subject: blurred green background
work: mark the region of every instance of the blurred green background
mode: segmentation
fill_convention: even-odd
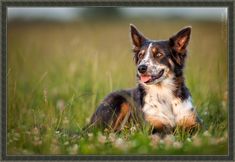
[[[7,154],[152,154],[156,155],[165,154],[171,155],[206,154],[224,155],[228,154],[227,131],[227,58],[227,28],[226,9],[190,8],[118,8],[101,7],[97,8],[48,8],[8,8],[7,49],[7,93],[8,97],[7,110]],[[151,39],[167,39],[185,26],[192,26],[192,35],[189,47],[189,53],[185,67],[186,83],[192,94],[194,103],[204,123],[204,127],[192,137],[187,132],[179,131],[162,139],[148,134],[147,130],[140,130],[134,126],[130,130],[126,129],[121,133],[99,132],[95,131],[91,133],[81,132],[81,128],[85,125],[101,100],[109,93],[115,90],[136,87],[135,73],[136,69],[134,64],[129,29],[129,23],[135,24],[140,31],[147,37]]]

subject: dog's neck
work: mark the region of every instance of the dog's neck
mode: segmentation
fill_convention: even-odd
[[[145,91],[145,95],[156,96],[163,98],[166,100],[179,99],[184,100],[188,99],[191,95],[189,91],[185,85],[183,75],[177,77],[173,75],[171,75],[167,77],[167,78],[160,82],[156,84],[152,85],[141,83],[138,85]]]

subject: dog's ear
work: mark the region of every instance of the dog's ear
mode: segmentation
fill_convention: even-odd
[[[134,46],[134,49],[139,49],[147,39],[140,33],[134,25],[130,24],[130,29],[132,42]]]
[[[186,49],[187,46],[189,42],[191,33],[191,27],[189,26],[190,27],[186,27],[182,29],[176,34],[171,37],[170,36],[169,43],[170,45],[175,51],[180,53],[181,52]]]

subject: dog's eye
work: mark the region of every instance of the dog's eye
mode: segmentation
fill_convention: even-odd
[[[160,57],[164,54],[161,53],[157,53],[153,56],[159,58]]]
[[[142,52],[141,51],[138,55],[138,58],[141,59],[144,57],[144,53]]]

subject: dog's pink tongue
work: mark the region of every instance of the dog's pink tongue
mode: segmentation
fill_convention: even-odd
[[[144,75],[140,77],[141,81],[145,83],[146,82],[150,80],[151,78],[152,77],[148,75]]]

